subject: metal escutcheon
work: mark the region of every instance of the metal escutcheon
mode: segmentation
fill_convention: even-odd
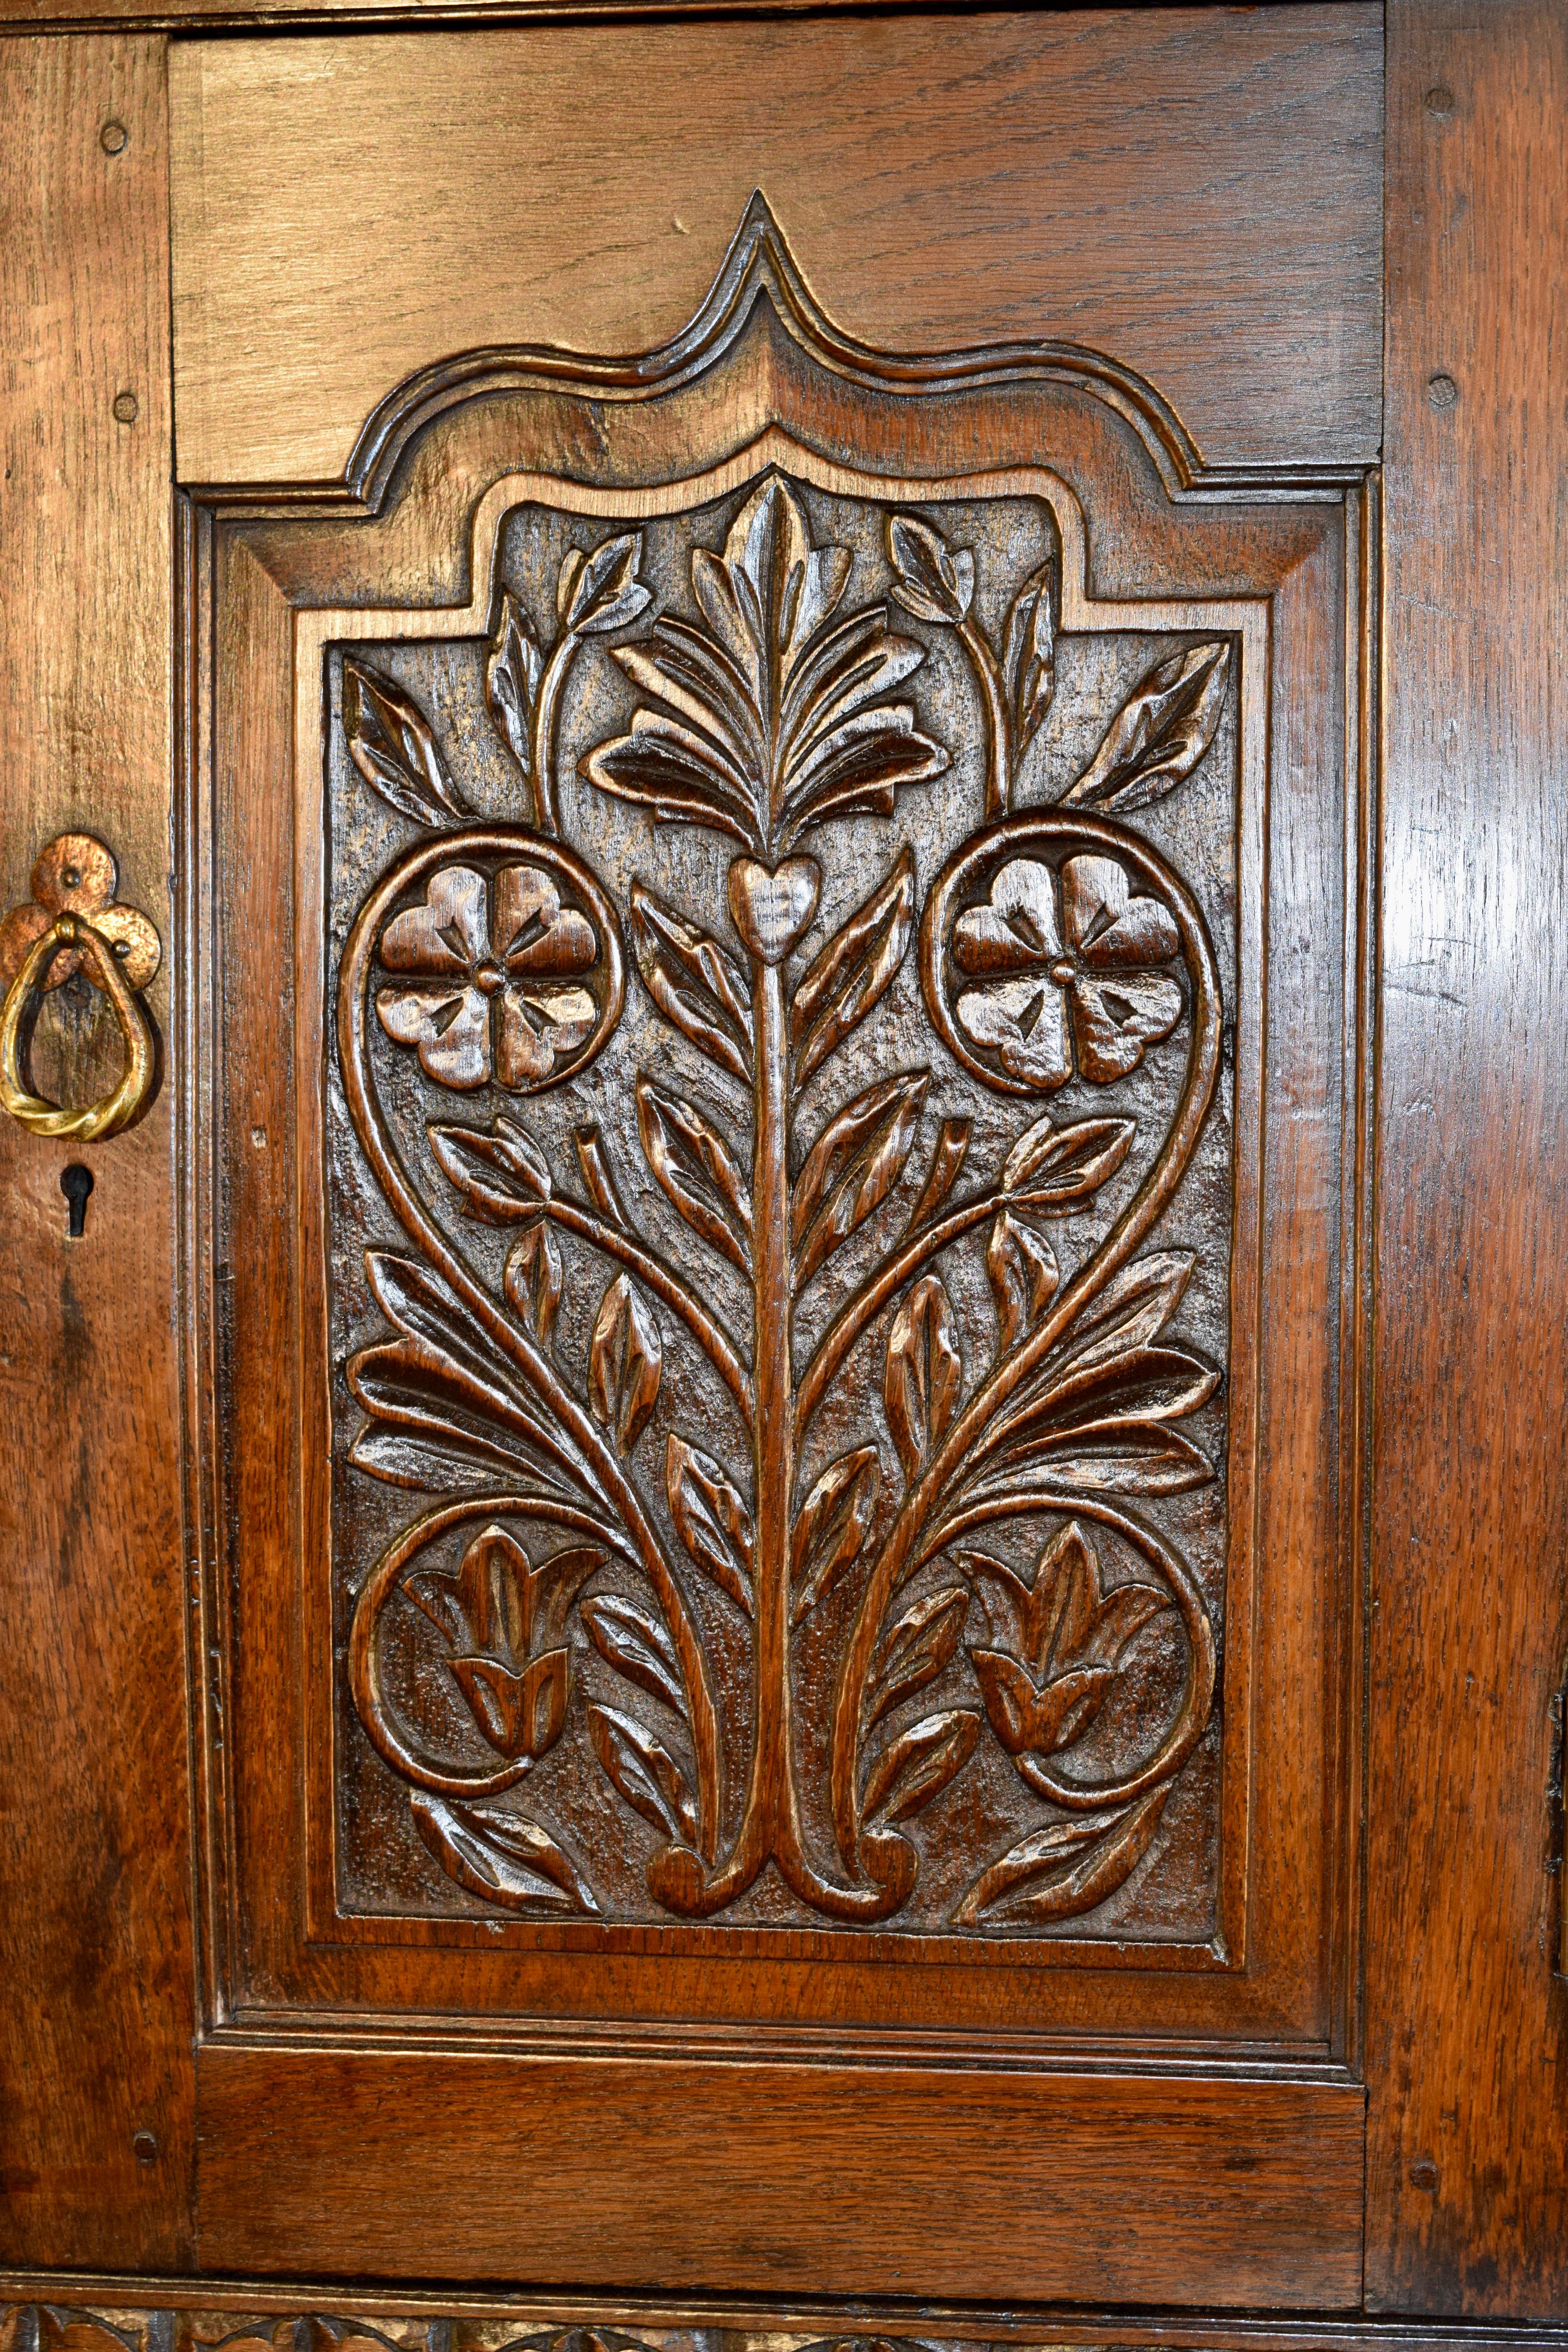
[[[155,1036],[139,994],[156,974],[163,949],[155,928],[141,911],[115,900],[119,869],[111,853],[92,835],[68,834],[52,840],[37,860],[31,879],[31,900],[11,908],[0,924],[0,981],[8,981],[0,1016],[0,1106],[33,1134],[89,1141],[113,1136],[132,1124],[151,1095],[156,1077]],[[26,1070],[26,1040],[37,999],[80,971],[110,1001],[121,1034],[126,1066],[111,1094],[78,1110],[59,1107],[33,1093]]]

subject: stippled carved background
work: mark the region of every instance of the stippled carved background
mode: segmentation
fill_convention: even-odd
[[[341,1645],[338,1896],[349,1910],[763,1927],[885,1926],[925,1937],[1093,1936],[1198,1943],[1215,1932],[1226,1442],[1240,643],[1212,632],[1062,629],[1058,518],[1037,496],[899,507],[826,493],[776,472],[689,513],[626,526],[525,505],[501,529],[489,637],[331,648],[324,674],[332,1050],[329,1129],[335,1608]]]

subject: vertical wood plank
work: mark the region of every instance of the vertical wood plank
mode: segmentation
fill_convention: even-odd
[[[189,2258],[193,1983],[172,1251],[172,1091],[167,1082],[150,1116],[131,1134],[91,1148],[41,1141],[0,1120],[0,1982],[5,1987],[0,2110],[0,2248],[17,2263],[180,2266]],[[121,895],[149,913],[165,941],[165,967],[148,1001],[166,1037],[171,921],[171,518],[165,43],[107,36],[0,41],[0,379],[5,478],[0,486],[0,877],[5,905],[25,898],[33,857],[61,829],[96,831],[120,857]],[[84,1237],[68,1242],[60,1170],[84,1159],[96,1177]]]
[[[1388,20],[1387,719],[1370,1821],[1368,2303],[1378,2308],[1560,2317],[1568,2292],[1568,1989],[1552,1974],[1560,1883],[1552,1872],[1552,1701],[1568,1642],[1563,1268],[1568,1256],[1568,900],[1563,593],[1568,537],[1563,125],[1568,111],[1568,18],[1557,0],[1393,0]]]

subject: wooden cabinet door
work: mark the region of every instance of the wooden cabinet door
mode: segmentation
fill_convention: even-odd
[[[1375,1167],[1405,1164],[1375,1107],[1384,711],[1408,712],[1388,656],[1418,592],[1420,475],[1384,471],[1385,26],[1358,5],[525,25],[16,42],[14,68],[98,276],[68,294],[92,388],[91,466],[31,460],[32,516],[50,482],[79,558],[7,706],[75,693],[65,767],[33,768],[17,808],[0,1068],[16,1111],[19,1511],[46,1511],[25,1622],[64,1675],[12,1717],[30,1801],[18,1866],[51,1890],[16,2036],[26,2106],[58,2021],[92,2011],[43,2160],[8,2162],[18,2261],[604,2296],[773,2298],[777,2311],[1073,2305],[1335,2313],[1426,2297],[1446,2155],[1405,2145],[1415,2011],[1387,1950],[1397,1847],[1417,1821],[1384,1628],[1406,1607],[1371,1570]],[[1563,2258],[1560,2216],[1532,2250],[1499,2217],[1456,2238],[1523,2316]],[[1432,1361],[1391,1384],[1384,1476],[1453,1375]],[[1469,378],[1438,335],[1423,426],[1461,430]],[[63,653],[73,596],[88,634],[133,606],[133,656]],[[114,1923],[100,1999],[68,1972],[95,1901]],[[140,1093],[147,1099],[62,1134],[39,1107]],[[1440,1268],[1406,1264],[1393,1312],[1430,1316]],[[1461,101],[1434,83],[1418,135],[1447,137]],[[1545,1693],[1529,1728],[1549,1833]]]

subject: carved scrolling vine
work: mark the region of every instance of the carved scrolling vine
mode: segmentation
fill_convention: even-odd
[[[1156,1234],[1194,1159],[1222,1076],[1221,981],[1200,903],[1142,820],[1234,744],[1235,644],[1219,636],[1078,653],[1091,751],[1051,777],[1046,746],[1071,740],[1056,524],[1042,501],[1005,519],[824,499],[778,473],[665,527],[660,573],[639,530],[542,514],[499,566],[493,635],[466,687],[453,667],[396,675],[388,647],[349,647],[329,667],[339,754],[399,820],[396,853],[353,902],[337,982],[337,1065],[352,1134],[405,1242],[387,1247],[339,1214],[367,1282],[339,1407],[339,1517],[372,1531],[378,1558],[347,1561],[352,1701],[432,1858],[469,1897],[530,1916],[917,1924],[922,1933],[1039,1931],[1104,1905],[1146,1858],[1215,1709],[1216,1614],[1169,1514],[1216,1477],[1220,1367],[1179,1330],[1195,1254]],[[489,731],[513,806],[472,813],[454,751]],[[353,1500],[371,1481],[427,1497],[391,1528]]]

